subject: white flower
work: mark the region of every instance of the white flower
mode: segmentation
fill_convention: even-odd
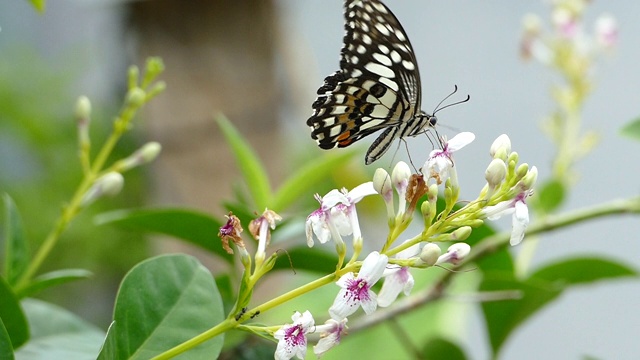
[[[529,223],[529,219],[528,208],[525,201],[526,198],[531,195],[532,191],[531,189],[520,192],[513,200],[504,201],[494,206],[488,206],[483,211],[484,215],[490,220],[495,220],[505,215],[512,214],[512,232],[510,240],[510,244],[513,246],[518,244],[523,240],[525,231]]]
[[[313,233],[321,243],[325,243],[332,238],[337,242],[342,242],[341,236],[353,235],[354,240],[360,238],[361,234],[355,204],[361,200],[364,196],[376,194],[377,193],[371,181],[358,186],[349,192],[344,189],[342,191],[332,190],[323,197],[316,195],[316,199],[320,202],[321,206],[307,217],[306,226],[307,243],[309,247],[314,246]]]
[[[454,186],[457,186],[457,176],[454,167],[453,156],[453,152],[457,151],[470,143],[475,139],[475,135],[470,132],[462,132],[453,137],[449,142],[445,142],[442,150],[434,150],[430,153],[429,158],[423,167],[422,171],[425,177],[425,182],[427,182],[429,178],[434,178],[438,184],[443,182],[450,178]]]
[[[342,335],[346,334],[346,330],[347,328],[346,323],[349,319],[345,318],[339,321],[332,319],[327,320],[324,325],[316,326],[315,332],[321,332],[320,339],[317,344],[313,347],[315,355],[319,358],[327,351],[340,343]]]
[[[618,28],[617,23],[615,18],[609,14],[604,14],[599,16],[596,21],[595,28],[595,34],[597,43],[601,46],[606,49],[613,47],[617,43],[618,37]]]
[[[279,340],[275,354],[275,359],[278,360],[284,359],[285,360],[291,359],[294,355],[300,359],[304,359],[307,348],[307,343],[306,334],[310,332],[314,326],[314,320],[312,315],[309,311],[305,311],[302,315],[298,311],[292,316],[293,324],[289,324],[285,325],[275,332],[274,337]]]
[[[409,295],[414,285],[414,279],[409,270],[408,266],[397,266],[385,270],[383,274],[384,278],[384,282],[380,291],[377,296],[377,300],[378,306],[386,307],[395,301],[398,295],[402,292],[407,296]],[[394,258],[401,259],[408,259],[417,256],[420,251],[419,244],[416,244],[398,253]]]
[[[382,276],[388,261],[387,256],[374,251],[367,256],[364,261],[357,277],[351,272],[344,275],[338,280],[337,285],[342,287],[329,311],[331,317],[336,320],[341,320],[352,314],[361,306],[366,314],[371,314],[377,307],[377,295],[370,289]]]

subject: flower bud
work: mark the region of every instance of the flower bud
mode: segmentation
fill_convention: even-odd
[[[540,32],[541,26],[541,21],[538,15],[532,13],[528,13],[523,17],[522,21],[523,29],[526,33],[531,34],[537,34]]]
[[[452,241],[463,241],[467,239],[470,235],[472,232],[472,228],[469,226],[462,226],[451,233],[451,237],[450,237]]]
[[[435,265],[446,263],[450,263],[455,265],[462,261],[470,252],[470,246],[465,243],[456,243],[449,247],[447,252],[439,257]]]
[[[396,188],[396,190],[401,197],[403,197],[410,177],[411,175],[411,171],[408,165],[404,161],[399,161],[394,168],[392,172],[391,179],[393,184]]]
[[[75,116],[80,120],[86,119],[86,121],[88,121],[91,115],[91,104],[89,99],[85,96],[80,96],[77,101],[76,103],[75,110]]]
[[[427,243],[422,249],[419,256],[420,260],[424,262],[427,266],[431,266],[435,265],[439,258],[441,254],[441,250],[439,246],[433,243]]]
[[[493,159],[487,168],[485,172],[485,178],[490,187],[491,188],[495,188],[499,186],[505,180],[507,172],[507,167],[503,160],[499,159]]]
[[[521,181],[521,182],[523,186],[523,190],[529,190],[533,188],[537,180],[538,173],[537,168],[536,166],[533,166],[527,173]]]
[[[128,92],[127,97],[127,103],[132,105],[139,106],[143,105],[144,102],[146,98],[146,94],[145,91],[138,87],[134,87]]]
[[[161,145],[157,142],[149,142],[143,146],[131,155],[121,161],[118,165],[118,170],[123,171],[123,172],[135,167],[148,163],[152,161],[157,157],[161,150]]]
[[[618,37],[618,28],[617,23],[615,18],[609,14],[604,14],[600,15],[596,21],[595,28],[595,35],[597,43],[604,49],[609,49],[613,47],[617,43]]]
[[[383,196],[385,202],[391,201],[393,196],[391,184],[391,178],[387,171],[382,168],[377,168],[374,174],[373,180],[373,184],[374,188],[379,194]]]
[[[522,163],[524,164],[519,165],[516,170],[515,173],[516,179],[520,180],[521,179],[525,176],[526,176],[529,170],[528,164],[526,163]]]
[[[84,195],[79,206],[83,207],[89,205],[102,196],[114,196],[120,192],[124,183],[124,178],[120,173],[114,172],[109,172],[96,180],[94,183]]]
[[[77,119],[78,133],[79,142],[82,148],[90,146],[89,127],[91,112],[91,104],[89,100],[86,96],[81,96],[76,103],[75,111],[75,115]]]
[[[511,152],[511,143],[509,137],[505,134],[501,135],[495,139],[490,148],[490,156],[495,159],[500,159],[506,161],[507,157]]]

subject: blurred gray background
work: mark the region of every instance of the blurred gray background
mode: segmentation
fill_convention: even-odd
[[[156,167],[158,203],[172,202],[211,210],[219,200],[211,189],[203,195],[201,186],[220,186],[228,189],[236,171],[230,169],[226,177],[219,176],[221,163],[233,167],[223,144],[218,147],[219,133],[208,115],[223,111],[245,131],[252,131],[253,145],[265,147],[266,154],[286,154],[286,141],[311,141],[305,122],[323,77],[337,70],[343,32],[342,0],[290,0],[238,2],[252,10],[234,26],[194,27],[207,45],[206,38],[230,38],[236,52],[226,60],[216,54],[226,49],[204,49],[199,53],[197,66],[204,66],[209,52],[221,66],[245,66],[245,73],[227,78],[224,87],[204,85],[191,64],[180,63],[182,39],[172,36],[167,20],[150,35],[137,23],[157,5],[167,1],[147,2],[50,0],[45,14],[39,15],[24,1],[4,1],[0,3],[0,57],[17,61],[11,54],[16,48],[30,48],[52,67],[63,72],[79,73],[73,84],[76,95],[87,94],[95,103],[115,101],[124,83],[124,67],[150,54],[165,58],[169,91],[178,81],[200,96],[177,101],[165,94],[165,104],[171,103],[171,119],[156,122],[154,116],[163,111],[161,106],[146,112],[145,129],[150,139],[161,141],[166,149]],[[477,141],[456,155],[463,199],[473,199],[484,183],[483,172],[489,161],[488,148],[497,135],[507,133],[522,161],[537,165],[541,179],[546,179],[555,150],[540,130],[539,122],[554,109],[548,89],[557,78],[550,70],[535,62],[524,63],[518,55],[522,15],[533,11],[548,22],[550,6],[540,1],[428,1],[386,0],[411,39],[419,63],[423,87],[423,109],[429,112],[457,84],[460,98],[469,93],[472,101],[438,113],[443,133],[451,136],[459,130],[475,132]],[[584,108],[584,128],[596,130],[602,137],[596,150],[575,167],[581,176],[562,210],[567,210],[640,194],[640,144],[618,137],[618,128],[640,114],[640,71],[637,64],[640,57],[640,1],[594,2],[589,6],[585,23],[590,30],[596,17],[606,10],[618,19],[621,40],[613,53],[599,60],[593,76],[595,86]],[[587,355],[610,359],[636,359],[639,352],[640,314],[636,307],[640,296],[640,282],[628,280],[571,290],[514,333],[501,354],[506,359],[575,359]],[[636,217],[623,216],[591,222],[543,236],[533,266],[570,255],[594,254],[619,260],[640,269],[640,222]],[[481,323],[477,315],[465,335],[467,353],[480,360],[489,354]],[[432,147],[419,140],[408,140],[413,160],[421,162]],[[242,52],[255,51],[256,44],[263,46],[265,71]],[[165,52],[151,40],[164,36],[176,42],[172,51]],[[268,30],[246,44],[239,34],[241,29],[255,36],[253,26]],[[239,105],[210,98],[208,90],[240,99]],[[258,104],[244,108],[247,98],[257,99]],[[219,11],[234,2],[218,1]],[[189,17],[178,17],[172,21],[190,23]],[[499,224],[506,230],[511,222],[505,218]],[[272,150],[264,146],[275,142],[269,135],[279,139]],[[184,128],[199,135],[195,140]],[[211,145],[204,153],[198,148]],[[387,165],[390,156],[380,161]],[[192,116],[195,108],[202,112]]]

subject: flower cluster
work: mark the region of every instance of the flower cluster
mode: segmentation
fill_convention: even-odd
[[[611,50],[618,43],[618,29],[616,20],[612,15],[605,13],[600,15],[595,22],[593,31],[590,35],[585,29],[582,21],[588,0],[558,0],[553,2],[553,7],[551,15],[552,30],[547,34],[543,32],[541,19],[537,15],[527,14],[523,20],[523,33],[521,41],[521,55],[526,59],[532,58],[548,65],[558,64],[565,61],[567,57],[584,60],[572,65],[578,67],[584,66],[589,58],[599,51]]]
[[[487,219],[493,220],[507,214],[513,214],[513,226],[510,243],[515,246],[522,240],[529,221],[526,199],[531,195],[537,178],[537,168],[518,163],[518,154],[512,151],[510,139],[505,135],[499,136],[488,151],[491,159],[485,172],[486,184],[476,200],[466,202],[465,206],[458,208],[459,187],[454,153],[471,143],[475,137],[473,133],[463,132],[449,140],[441,139],[442,148],[432,151],[419,174],[413,174],[406,163],[398,162],[390,175],[383,169],[377,169],[373,180],[350,190],[332,190],[324,196],[315,195],[321,206],[307,217],[306,232],[308,245],[313,247],[315,238],[323,244],[333,239],[340,259],[336,271],[338,292],[333,303],[328,310],[329,319],[322,326],[315,326],[313,317],[308,311],[303,314],[297,313],[292,317],[293,323],[282,326],[273,335],[278,341],[276,359],[304,358],[308,334],[321,333],[320,341],[313,347],[316,355],[320,356],[334,346],[338,345],[347,328],[347,319],[361,307],[366,315],[375,312],[377,308],[390,306],[402,292],[407,297],[415,286],[411,270],[450,264],[457,267],[471,253],[471,248],[465,241],[474,229]],[[386,205],[389,234],[381,250],[369,253],[362,262],[357,260],[363,240],[355,205],[364,197],[379,194]],[[416,209],[420,209],[424,222],[424,229],[418,234],[403,241],[398,241],[413,218]],[[354,257],[343,266],[346,245],[343,237],[350,235],[353,240]],[[437,211],[436,202],[440,190],[445,201],[445,210]],[[377,295],[373,287],[382,278],[384,282]],[[451,243],[446,252],[442,252],[440,243]]]

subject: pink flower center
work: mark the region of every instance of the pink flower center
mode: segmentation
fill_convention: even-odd
[[[370,297],[369,292],[370,287],[365,279],[356,279],[349,282],[347,287],[347,291],[346,296],[348,301],[352,301],[359,302],[363,300],[369,300]]]
[[[297,324],[299,325],[294,325],[285,330],[285,341],[289,346],[293,346],[306,345],[306,337],[304,336],[304,332],[301,324]]]

